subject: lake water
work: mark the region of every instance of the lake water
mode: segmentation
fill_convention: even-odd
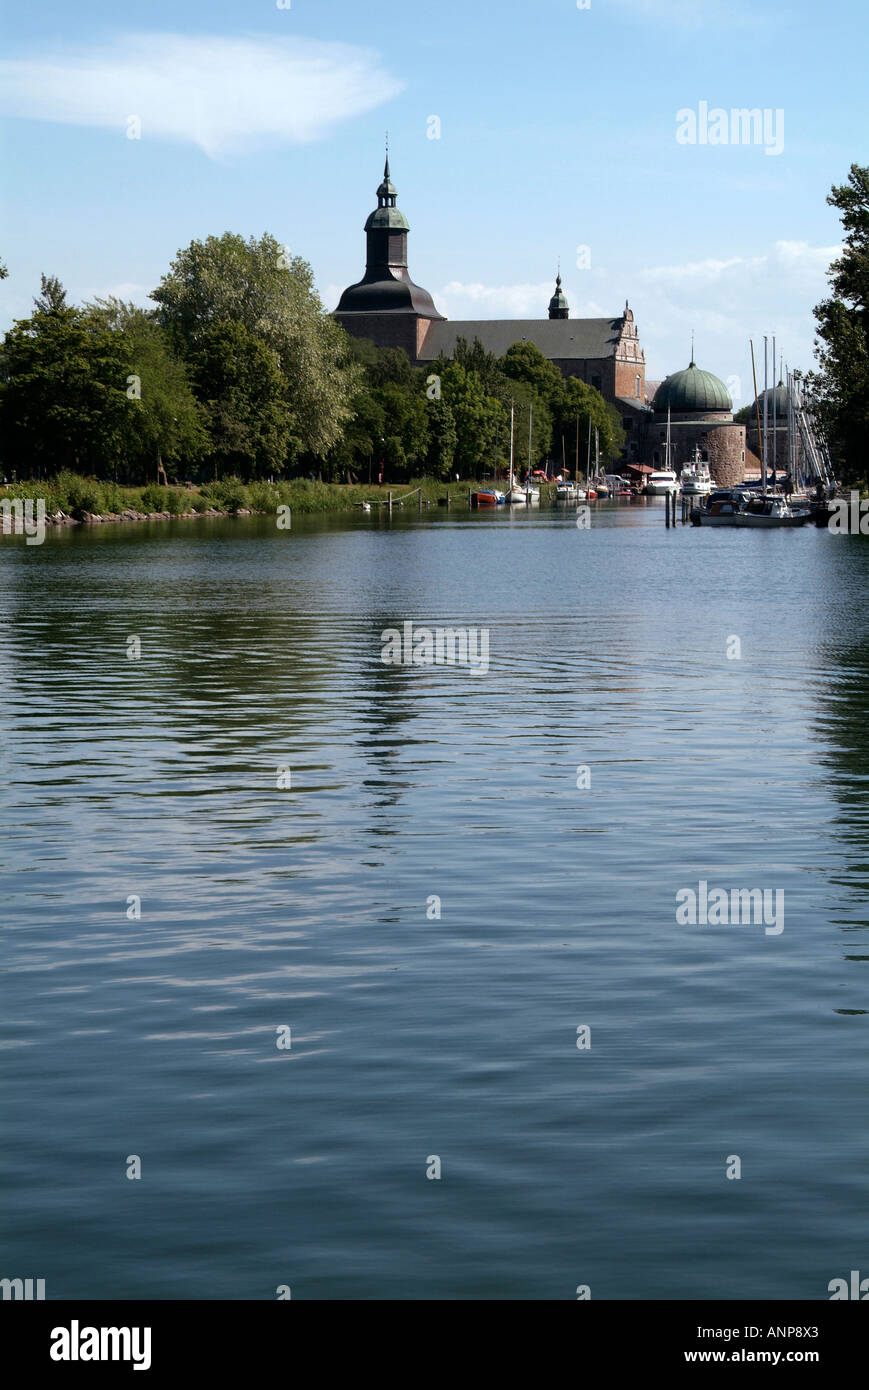
[[[571,512],[296,518],[287,533],[265,518],[86,528],[0,542],[3,777],[2,1146],[7,1209],[0,1275],[45,1278],[47,1298],[273,1299],[282,1284],[297,1298],[570,1299],[586,1284],[593,1298],[827,1298],[829,1280],[869,1266],[869,731],[869,542],[823,531],[666,530],[661,501],[598,505],[590,531],[577,530]],[[381,632],[405,623],[488,629],[489,668],[384,665]],[[781,890],[785,926],[678,924],[675,895],[704,881],[713,887]]]

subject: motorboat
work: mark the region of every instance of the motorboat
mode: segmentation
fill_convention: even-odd
[[[708,465],[702,458],[698,447],[696,445],[691,458],[682,468],[680,479],[683,496],[705,496],[710,494],[715,486],[710,473]]]
[[[644,490],[646,494],[651,496],[671,494],[678,491],[679,483],[675,472],[669,469],[655,471],[649,474]]]
[[[735,526],[744,502],[744,498],[732,489],[718,489],[708,495],[703,506],[692,508],[690,515],[691,523],[696,526]]]
[[[784,495],[777,493],[751,497],[746,500],[736,516],[734,524],[740,527],[763,529],[781,527],[799,527],[809,522],[811,514],[809,509],[794,509]]]

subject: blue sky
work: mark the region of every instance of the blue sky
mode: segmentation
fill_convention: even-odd
[[[293,0],[289,9],[268,0],[177,0],[127,8],[101,0],[45,1],[5,17],[0,78],[2,207],[0,249],[11,276],[0,285],[0,329],[29,311],[41,270],[59,275],[74,300],[112,292],[144,302],[177,250],[191,239],[230,229],[248,235],[268,231],[310,261],[326,308],[364,268],[363,221],[374,204],[387,127],[399,205],[410,220],[410,270],[449,318],[544,317],[558,258],[573,316],[616,314],[630,299],[652,379],[687,365],[693,328],[698,362],[733,383],[742,402],[750,397],[749,335],[776,334],[791,365],[811,366],[813,306],[825,291],[825,270],[840,241],[840,222],[824,198],[853,162],[868,163],[865,0],[714,3],[708,0],[552,0],[399,5],[395,0]],[[784,112],[782,153],[767,154],[762,144],[687,144],[676,141],[678,111],[699,112],[701,101],[711,109],[758,108]],[[127,138],[133,116],[141,119],[141,139]],[[428,138],[432,115],[440,120],[440,139]]]

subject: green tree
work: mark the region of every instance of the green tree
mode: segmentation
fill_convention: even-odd
[[[602,462],[615,462],[620,458],[625,442],[625,433],[618,410],[603,398],[596,388],[576,377],[570,377],[563,381],[555,412],[555,427],[557,438],[564,437],[568,467],[572,469],[576,466],[576,425],[579,420],[579,470],[584,473],[588,459],[588,442],[590,437],[592,463],[594,459],[595,436],[594,432],[597,428]]]
[[[442,397],[426,401],[426,407],[428,430],[428,445],[426,461],[427,470],[431,476],[441,479],[447,479],[452,475],[457,442],[457,435],[455,418],[449,404]]]
[[[454,470],[469,478],[477,477],[491,465],[495,440],[499,425],[503,427],[509,417],[501,402],[487,395],[480,378],[453,361],[440,373],[442,397],[450,407],[457,437],[454,455]]]
[[[816,350],[820,369],[807,377],[808,392],[816,414],[827,435],[843,481],[854,482],[864,477],[869,485],[866,444],[869,433],[869,168],[852,164],[846,185],[834,186],[826,202],[839,210],[846,235],[841,256],[830,266],[829,281],[832,294],[814,309],[817,325]]]
[[[192,359],[193,378],[196,392],[205,410],[211,442],[210,459],[216,477],[223,472],[239,475],[244,481],[283,471],[290,445],[290,413],[283,395],[285,385],[276,354],[263,341],[236,322],[213,324],[199,335]]]
[[[107,477],[137,444],[137,415],[126,393],[127,379],[133,370],[125,341],[68,304],[60,281],[43,275],[41,291],[30,319],[18,320],[5,336],[2,354],[2,391],[0,395],[4,463],[27,475],[53,474],[64,467]]]
[[[539,398],[552,406],[559,400],[563,385],[563,378],[561,373],[533,342],[513,343],[501,360],[501,367],[505,375],[513,380],[523,381],[533,388]]]
[[[152,297],[159,304],[161,320],[188,353],[193,353],[204,334],[217,323],[236,323],[271,348],[286,379],[285,398],[292,412],[293,431],[303,450],[321,459],[338,440],[351,412],[350,403],[359,375],[350,360],[346,334],[325,312],[314,288],[311,267],[301,257],[291,256],[268,232],[258,239],[227,233],[191,243],[178,254]]]
[[[84,306],[88,318],[122,337],[132,365],[132,378],[127,391],[138,419],[140,448],[132,449],[123,481],[154,479],[157,461],[176,474],[181,468],[192,474],[197,473],[197,464],[209,450],[210,443],[204,412],[194,396],[187,367],[174,353],[168,337],[153,313],[112,297]]]

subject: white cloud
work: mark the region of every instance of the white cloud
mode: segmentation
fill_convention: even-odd
[[[812,368],[815,327],[813,308],[827,293],[827,270],[840,251],[840,246],[815,247],[804,241],[779,240],[757,256],[737,256],[646,268],[631,278],[631,301],[636,313],[650,376],[661,377],[687,364],[692,332],[696,335],[696,361],[724,378],[733,373],[746,377],[750,336],[762,347],[763,334],[778,336],[778,345],[792,366]]]
[[[0,109],[10,116],[113,129],[124,135],[131,116],[141,119],[141,139],[156,138],[194,143],[212,158],[265,142],[304,143],[326,134],[335,124],[368,111],[399,93],[405,84],[383,69],[374,51],[344,44],[287,37],[205,37],[164,34],[131,34],[99,46],[66,48],[54,54],[0,60]]]
[[[515,284],[503,286],[487,286],[481,283],[466,283],[451,281],[433,294],[437,307],[446,317],[456,319],[541,317],[545,315],[546,308],[553,292],[553,282]]]

